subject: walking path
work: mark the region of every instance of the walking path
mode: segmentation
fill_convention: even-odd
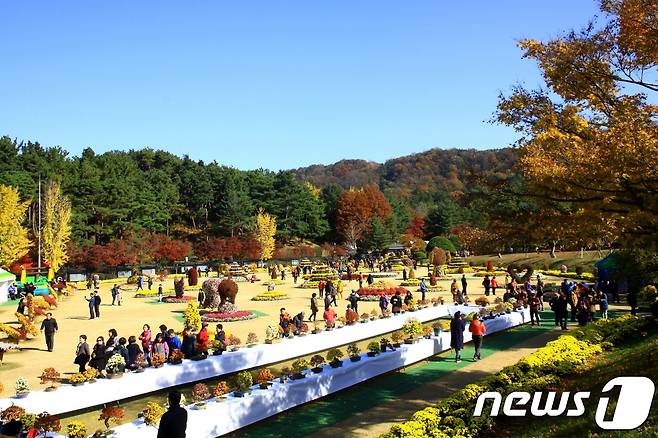
[[[453,372],[449,376],[438,379],[409,392],[396,399],[386,402],[330,427],[326,427],[313,434],[313,437],[332,438],[336,436],[369,437],[377,436],[388,431],[394,423],[408,420],[414,412],[425,408],[452,394],[467,385],[477,380],[500,371],[503,367],[514,364],[527,355],[563,334],[560,330],[552,329],[525,340],[511,348],[497,352],[477,362],[468,362],[468,365]]]
[[[562,332],[553,329],[553,322],[547,318],[552,312],[548,312],[543,315],[544,321],[540,327],[525,326],[485,338],[481,361],[473,362],[469,359],[456,364],[449,353],[439,355],[426,362],[408,368],[401,372],[395,372],[370,380],[366,384],[362,384],[304,406],[239,431],[239,437],[285,436],[293,428],[299,436],[325,437],[346,436],[376,436],[387,431],[394,422],[407,420],[413,412],[431,405],[443,397],[476,380],[498,371],[504,366],[516,363],[519,359],[559,336]],[[468,358],[472,352],[472,344],[467,344],[463,357]]]

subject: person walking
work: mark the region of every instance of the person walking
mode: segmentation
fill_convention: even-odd
[[[86,297],[85,300],[89,302],[88,303],[90,315],[90,319],[94,319],[95,317],[95,311],[94,313],[95,307],[95,296],[94,292],[91,292],[88,299]]]
[[[311,312],[309,317],[309,321],[316,321],[316,316],[319,309],[318,307],[317,298],[317,294],[314,292],[311,297],[310,304],[310,308]]]
[[[358,313],[358,307],[359,295],[355,292],[357,291],[352,290],[348,298],[348,300],[350,303],[351,307],[354,311]]]
[[[163,297],[163,285],[161,284],[159,284],[158,289],[158,301],[161,302]]]
[[[45,334],[45,339],[48,351],[51,352],[53,351],[54,343],[54,336],[58,329],[58,325],[56,321],[52,316],[50,312],[46,314],[46,319],[43,320],[41,326],[41,332]]]
[[[540,321],[539,316],[539,309],[541,304],[541,300],[536,294],[532,294],[529,299],[529,308],[531,323],[531,325],[535,325],[535,320],[538,326]]]
[[[122,305],[122,290],[116,285],[115,284],[116,292],[116,297],[117,305],[120,306]]]
[[[381,313],[382,316],[385,316],[388,312],[387,308],[388,306],[388,299],[385,295],[381,295],[379,299],[379,306]]]
[[[453,302],[456,303],[458,302],[458,296],[460,292],[456,279],[453,279],[450,290],[453,298]]]
[[[478,314],[475,314],[471,323],[469,326],[469,332],[471,332],[474,344],[475,350],[474,354],[473,361],[477,361],[481,359],[481,350],[483,339],[483,337],[486,333],[486,327],[482,321],[480,321]]]
[[[392,296],[390,301],[392,306],[392,313],[394,314],[398,314],[401,312],[403,303],[402,300],[399,289],[397,290],[393,296]]]
[[[147,284],[148,290],[152,290],[152,287],[154,282],[153,277],[149,276],[147,282]]]
[[[112,304],[110,305],[114,306],[115,304],[116,299],[117,295],[117,286],[116,284],[112,287],[111,292],[112,300]]]
[[[136,291],[140,291],[141,289],[143,292],[143,277],[140,275],[137,280],[137,287]]]
[[[169,407],[167,411],[161,417],[158,430],[157,438],[186,438],[186,431],[188,415],[186,410],[180,406],[181,397],[181,393],[173,389],[168,395]]]
[[[493,275],[491,279],[490,284],[492,295],[496,296],[496,290],[498,286],[497,280],[495,275]]]
[[[467,281],[465,275],[466,274],[463,274],[461,279],[462,289],[462,294],[465,296],[467,296]]]
[[[461,362],[461,351],[464,345],[464,333],[466,325],[463,314],[462,315],[460,311],[456,311],[451,321],[450,325],[450,329],[451,339],[450,344],[451,348],[455,349],[456,354],[455,358],[455,362],[457,363]]]
[[[338,298],[339,299],[343,300],[343,292],[344,288],[343,284],[341,280],[339,280],[337,281],[336,290]]]
[[[79,337],[79,342],[76,348],[76,355],[73,363],[79,365],[79,372],[82,373],[86,371],[86,365],[89,361],[91,355],[89,346],[87,342],[87,336],[82,333]]]
[[[426,298],[427,288],[427,286],[423,279],[419,287],[421,294],[421,300],[424,302]]]
[[[484,285],[484,290],[485,296],[489,296],[490,292],[491,281],[488,274],[486,274],[482,282],[483,287]]]
[[[568,330],[567,325],[568,313],[567,309],[568,305],[567,299],[565,295],[561,293],[558,298],[554,305],[554,309],[556,321],[556,326],[559,324],[562,330]]]
[[[321,299],[324,295],[325,282],[322,280],[320,280],[318,284],[319,295]]]
[[[609,304],[608,306],[608,301],[607,296],[605,293],[601,293],[600,298],[599,304],[600,308],[601,316],[604,319],[608,319],[608,313],[607,315]]]
[[[101,299],[100,294],[98,290],[96,290],[94,294],[94,302],[93,304],[95,316],[96,318],[100,318],[100,311]]]

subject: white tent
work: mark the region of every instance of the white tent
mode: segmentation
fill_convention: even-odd
[[[15,282],[16,278],[14,274],[7,272],[0,268],[0,303],[4,303],[4,302],[8,301],[8,288],[11,284]]]

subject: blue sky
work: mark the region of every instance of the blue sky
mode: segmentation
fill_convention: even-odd
[[[330,163],[347,157],[379,161],[436,147],[493,148],[506,146],[517,138],[511,129],[487,123],[493,113],[499,92],[507,92],[516,81],[534,87],[542,84],[535,63],[522,59],[514,43],[525,36],[545,40],[573,27],[579,28],[597,13],[596,2],[589,0],[526,1],[522,0],[454,2],[442,1],[264,1],[222,1],[114,1],[110,2],[22,1],[0,3],[2,22],[0,84],[0,134],[64,147],[76,156],[87,145],[98,151],[150,147],[242,168],[293,168],[314,163]]]

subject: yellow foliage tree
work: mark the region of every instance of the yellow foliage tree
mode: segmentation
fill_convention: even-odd
[[[31,243],[28,237],[28,229],[22,225],[29,203],[20,200],[18,189],[8,186],[0,185],[0,266],[7,267],[12,263],[27,253]]]
[[[62,194],[61,188],[59,183],[51,180],[48,184],[45,194],[44,205],[44,223],[42,231],[42,248],[45,259],[50,262],[53,272],[57,272],[62,265],[68,261],[67,246],[71,233],[70,218],[71,220],[71,204],[67,197]]]
[[[658,64],[658,0],[601,0],[601,9],[608,14],[606,26],[589,25],[579,32],[573,31],[551,41],[522,40],[519,44],[525,57],[536,60],[547,84],[548,90],[532,90],[516,87],[511,95],[500,99],[497,117],[500,122],[514,127],[523,136],[519,141],[519,165],[528,184],[529,194],[541,204],[542,209],[560,213],[553,220],[562,235],[565,231],[589,233],[594,223],[607,240],[621,239],[622,243],[658,248],[658,107],[655,103],[658,81],[654,73]]]
[[[277,226],[276,225],[276,218],[267,213],[261,208],[256,215],[256,223],[255,238],[260,244],[262,249],[261,260],[268,260],[272,258],[275,247],[275,241],[274,237],[276,233]]]

